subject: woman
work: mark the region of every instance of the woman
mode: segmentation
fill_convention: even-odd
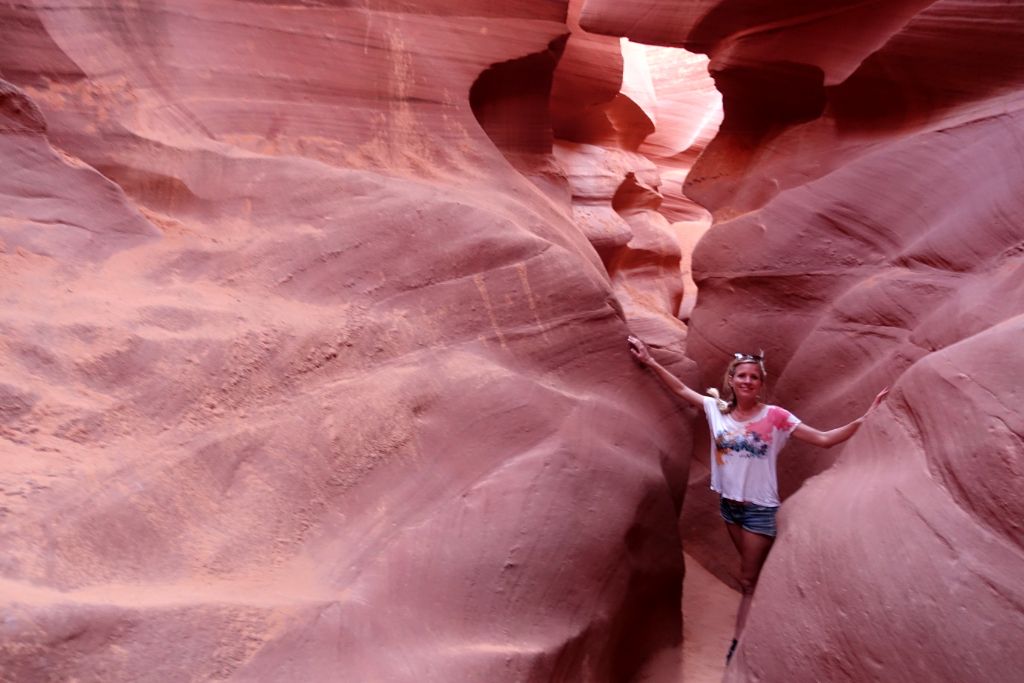
[[[763,355],[736,354],[729,364],[723,380],[723,400],[715,390],[709,390],[710,396],[703,396],[687,386],[657,362],[641,340],[631,335],[628,340],[634,358],[647,367],[673,392],[693,405],[703,409],[711,430],[711,488],[720,494],[720,510],[732,541],[742,557],[739,579],[742,592],[733,639],[726,660],[731,659],[744,625],[759,574],[776,535],[775,518],[780,503],[777,491],[776,462],[778,454],[790,436],[826,448],[847,441],[889,392],[885,388],[877,395],[864,416],[833,430],[821,431],[804,424],[791,413],[780,407],[765,404],[762,399],[766,377]]]

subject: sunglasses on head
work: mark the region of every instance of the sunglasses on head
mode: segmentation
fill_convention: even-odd
[[[735,353],[734,358],[739,361],[746,362],[756,362],[760,363],[764,360],[764,356],[762,355]]]

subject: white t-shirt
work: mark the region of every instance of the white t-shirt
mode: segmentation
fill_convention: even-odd
[[[792,413],[778,406],[765,405],[757,415],[745,421],[736,420],[730,414],[721,414],[713,397],[704,397],[703,406],[711,432],[711,488],[726,498],[771,507],[780,506],[777,488],[776,465],[778,454],[800,422]]]

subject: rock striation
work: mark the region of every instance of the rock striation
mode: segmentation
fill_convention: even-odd
[[[686,194],[711,210],[716,220],[692,257],[699,294],[686,349],[712,385],[732,350],[767,349],[775,397],[812,425],[829,428],[857,416],[881,386],[895,385],[887,407],[847,445],[841,457],[790,446],[780,469],[784,495],[799,489],[782,511],[782,534],[766,566],[743,641],[727,681],[967,681],[1012,678],[1024,665],[1015,643],[1024,636],[1021,588],[1010,577],[1024,573],[1024,551],[1015,513],[1024,484],[1018,393],[1011,380],[1024,370],[1018,346],[1024,320],[1021,177],[1024,12],[1018,3],[917,2],[861,3],[646,2],[633,5],[587,0],[580,23],[591,30],[704,52],[724,103],[724,123],[686,180]]]
[[[636,331],[688,382],[713,385],[732,351],[766,349],[774,398],[817,427],[854,419],[883,384],[894,386],[889,401],[838,454],[790,446],[779,471],[787,505],[729,681],[1011,681],[1020,670],[1024,622],[1020,390],[1022,316],[1024,11],[1019,3],[924,0],[757,3],[748,0],[378,1],[373,3],[49,1],[0,4],[0,330],[0,678],[15,680],[194,680],[581,681],[672,680],[678,669],[682,556],[676,521],[689,482],[681,531],[689,554],[718,579],[729,574],[701,466],[687,469],[692,432],[679,410],[631,361],[621,340]]]
[[[678,249],[641,209],[658,200],[652,164],[641,156],[606,191],[623,238],[607,253],[574,220],[570,183],[551,149],[570,124],[551,101],[605,88],[592,103],[618,98],[620,76],[595,85],[577,48],[620,59],[609,40],[570,40],[567,2],[312,2],[67,2],[0,4],[0,193],[0,330],[0,545],[0,678],[12,680],[193,680],[618,681],[641,675],[679,646],[682,557],[675,525],[685,480],[690,428],[627,355],[625,307],[617,299],[629,241],[642,239],[646,320],[669,344],[682,339],[674,313],[681,300]]]

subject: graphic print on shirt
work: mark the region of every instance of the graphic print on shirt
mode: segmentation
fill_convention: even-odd
[[[719,465],[725,465],[724,457],[728,455],[749,458],[763,458],[767,456],[773,440],[773,429],[788,433],[799,423],[791,414],[780,408],[771,406],[763,418],[748,424],[739,423],[739,429],[732,428],[720,429],[715,433],[716,459]]]

